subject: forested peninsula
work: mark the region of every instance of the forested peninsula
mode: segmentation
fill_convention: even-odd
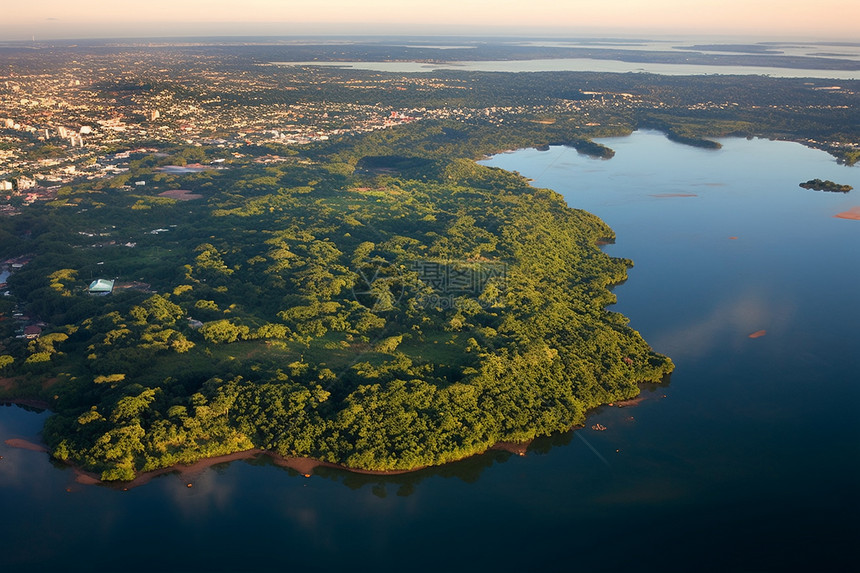
[[[719,152],[721,137],[761,137],[794,141],[826,151],[848,166],[859,160],[857,80],[709,75],[692,77],[588,72],[493,73],[456,70],[392,73],[272,62],[436,61],[456,56],[454,50],[401,46],[376,43],[142,46],[65,45],[3,49],[6,81],[0,82],[0,168],[0,317],[0,398],[51,409],[43,435],[53,456],[110,480],[127,480],[143,472],[249,450],[312,458],[361,470],[402,471],[463,458],[501,442],[519,442],[581,424],[589,408],[637,395],[637,382],[662,380],[672,361],[655,353],[610,305],[612,284],[624,280],[631,261],[610,258],[596,246],[613,235],[597,217],[568,207],[556,192],[533,188],[520,175],[479,166],[473,160],[510,149],[567,145],[600,161],[615,153],[596,139],[656,128],[675,141]],[[481,60],[566,56],[555,48],[498,46],[465,50]],[[656,56],[687,60],[689,52]]]
[[[654,352],[622,315],[606,309],[615,299],[608,287],[625,279],[631,261],[609,257],[597,245],[613,238],[613,231],[593,215],[568,207],[557,192],[532,188],[524,177],[456,157],[457,134],[441,123],[317,145],[302,154],[277,146],[249,148],[241,158],[198,146],[138,155],[131,176],[147,184],[131,186],[128,176],[65,188],[54,201],[1,222],[6,249],[34,255],[8,278],[9,286],[46,325],[40,336],[20,343],[3,360],[5,397],[41,397],[54,412],[43,432],[52,456],[112,480],[130,480],[142,472],[254,448],[374,471],[405,470],[444,463],[482,452],[500,441],[522,441],[581,425],[589,408],[638,395],[638,382],[658,382],[674,368],[670,359]],[[165,167],[214,162],[220,167],[184,171]],[[435,152],[420,153],[415,138],[436,143]]]

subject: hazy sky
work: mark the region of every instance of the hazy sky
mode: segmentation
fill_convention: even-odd
[[[860,39],[860,0],[408,0],[137,0],[3,0],[4,8],[0,17],[0,40],[94,37],[257,34],[286,35],[333,33],[405,33],[534,33],[543,29],[556,33],[579,34],[636,33],[750,35],[789,38]]]

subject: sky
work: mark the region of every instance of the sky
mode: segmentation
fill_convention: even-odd
[[[793,39],[848,40],[860,41],[860,0],[399,0],[139,0],[1,0],[7,6],[0,11],[0,41],[40,39],[113,37],[157,37],[205,35],[430,34],[491,34],[666,35],[711,35]]]

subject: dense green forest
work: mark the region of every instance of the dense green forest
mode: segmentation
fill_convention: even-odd
[[[301,57],[302,48],[234,48],[174,49],[153,68],[92,84],[91,91],[134,118],[162,98],[193,105],[207,139],[230,138],[230,147],[136,139],[127,172],[109,179],[92,179],[58,189],[55,199],[0,218],[0,258],[27,261],[7,278],[11,296],[0,299],[0,398],[39,398],[54,412],[43,433],[53,455],[114,480],[127,480],[144,471],[253,448],[373,470],[401,470],[439,464],[480,452],[500,441],[521,441],[580,425],[590,407],[637,395],[639,382],[659,382],[673,368],[670,360],[653,352],[622,316],[606,309],[614,300],[610,286],[624,280],[631,261],[610,258],[597,245],[613,238],[612,230],[591,214],[570,208],[552,191],[532,188],[521,176],[475,164],[478,157],[520,147],[566,145],[597,158],[611,158],[614,152],[593,140],[651,127],[682,143],[718,150],[717,137],[735,136],[789,139],[826,150],[848,164],[858,160],[857,81],[847,81],[837,88],[817,81],[749,76],[672,77],[647,74],[434,72],[408,75],[308,67],[286,70],[269,62]],[[274,117],[308,130],[321,120],[323,100],[329,138],[298,146],[237,136],[231,124],[265,125]],[[363,132],[334,129],[366,121],[355,106],[368,106],[378,120],[393,112],[416,117],[411,123]],[[66,50],[18,54],[13,61],[24,69],[62,69],[69,64]],[[15,314],[42,323],[40,335],[17,339]],[[51,157],[57,150],[34,139],[25,159]],[[158,168],[216,161],[219,167],[186,173]],[[86,292],[97,279],[116,281],[106,297]],[[210,81],[211,69],[225,74],[219,82]]]
[[[55,201],[0,220],[3,256],[33,255],[32,261],[7,279],[21,307],[48,324],[39,338],[10,342],[3,353],[4,395],[43,398],[54,411],[43,433],[53,456],[99,473],[104,480],[129,480],[139,472],[256,447],[287,456],[307,456],[360,469],[399,470],[443,463],[480,452],[499,441],[522,441],[582,424],[588,408],[637,395],[637,382],[659,381],[673,368],[670,359],[654,353],[624,317],[605,308],[615,300],[608,287],[625,279],[630,261],[607,257],[597,245],[614,237],[611,230],[595,216],[568,207],[558,193],[530,187],[523,177],[456,158],[473,155],[482,133],[430,121],[290,152],[278,163],[258,164],[251,153],[225,161],[224,168],[180,175],[156,171],[157,166],[210,159],[218,150],[177,148],[135,159],[130,175],[63,188]],[[98,278],[117,280],[111,295],[88,295],[87,286]],[[158,195],[167,189],[185,189],[203,198],[184,201]],[[598,156],[612,152],[582,139],[577,143]],[[123,185],[132,177],[148,181],[145,187]]]

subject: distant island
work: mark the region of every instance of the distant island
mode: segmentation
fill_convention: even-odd
[[[687,46],[675,46],[674,49],[680,50],[725,52],[749,54],[756,54],[779,55],[784,54],[784,51],[776,49],[772,46],[764,44],[696,44]]]
[[[816,178],[803,183],[800,183],[799,186],[805,189],[810,189],[820,191],[846,193],[852,190],[852,186],[845,184],[839,184],[829,180],[822,180]]]

